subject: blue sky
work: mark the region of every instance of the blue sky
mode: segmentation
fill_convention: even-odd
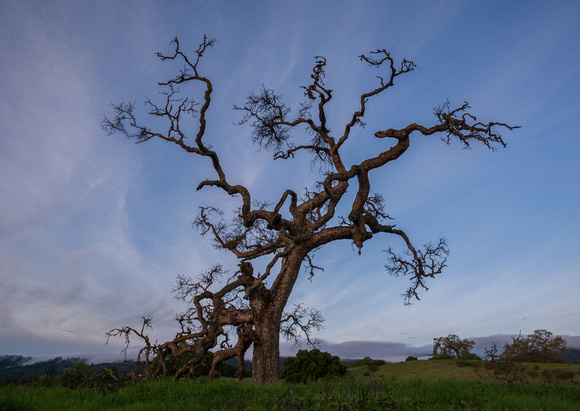
[[[143,100],[157,94],[156,82],[168,79],[178,67],[162,64],[153,53],[170,50],[169,42],[177,35],[185,51],[195,49],[205,34],[219,40],[201,66],[215,84],[207,134],[228,170],[258,198],[276,201],[287,187],[298,191],[313,183],[314,173],[305,157],[291,162],[273,162],[270,154],[251,145],[249,128],[234,125],[241,117],[231,106],[242,103],[247,92],[265,86],[281,92],[289,104],[299,102],[316,55],[328,58],[326,84],[335,91],[329,118],[338,130],[356,108],[360,94],[374,87],[377,73],[359,62],[357,56],[382,47],[397,57],[414,60],[420,69],[401,78],[391,92],[372,101],[365,122],[348,147],[350,161],[360,160],[381,146],[372,138],[374,131],[413,123],[434,124],[433,108],[448,99],[458,104],[468,100],[479,119],[523,126],[520,130],[503,133],[509,146],[494,153],[476,145],[471,151],[432,137],[415,136],[406,155],[372,176],[373,189],[384,195],[389,212],[418,245],[446,237],[451,249],[448,267],[413,306],[405,307],[400,295],[407,287],[407,279],[390,277],[383,268],[391,238],[382,237],[366,243],[361,256],[346,242],[333,244],[318,252],[316,262],[326,268],[310,282],[305,275],[297,283],[291,301],[320,309],[326,319],[325,328],[315,335],[347,357],[362,347],[378,347],[372,355],[388,358],[397,347],[424,347],[436,337],[453,333],[465,338],[531,332],[542,327],[560,335],[580,336],[580,215],[580,134],[575,123],[580,117],[580,4],[575,1],[398,1],[174,1],[48,1],[0,0],[0,353],[35,355],[117,352],[123,347],[120,339],[104,347],[104,331],[120,325],[137,325],[142,315],[154,315],[154,336],[160,340],[173,337],[173,314],[183,308],[170,294],[177,274],[195,275],[219,260],[234,268],[235,260],[213,248],[190,227],[200,205],[213,204],[230,211],[237,201],[210,189],[194,191],[200,180],[214,176],[209,164],[156,140],[137,145],[119,136],[108,136],[98,127],[111,102],[134,101],[141,110]]]

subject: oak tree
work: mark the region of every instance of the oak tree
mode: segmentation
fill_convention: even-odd
[[[567,353],[567,342],[562,336],[553,336],[553,333],[544,329],[538,329],[532,334],[525,336],[520,335],[512,338],[512,343],[506,343],[501,350],[494,341],[491,346],[485,348],[483,368],[489,371],[488,376],[507,382],[508,388],[512,388],[514,384],[523,382],[538,375],[535,370],[529,370],[525,363],[532,362],[542,362],[546,363],[559,362],[566,362],[565,357]],[[542,376],[548,380],[552,378],[557,370],[553,369],[543,369]],[[482,378],[486,377],[479,371],[476,366],[473,370]],[[569,378],[569,374],[565,373],[560,375]]]
[[[433,358],[438,359],[443,359],[450,358],[454,355],[456,359],[465,359],[470,354],[470,350],[475,346],[474,340],[462,339],[455,334],[451,334],[446,337],[442,337],[434,338],[433,347]]]
[[[447,102],[435,108],[433,124],[412,123],[402,128],[383,128],[374,132],[374,138],[384,142],[383,148],[362,161],[349,163],[346,155],[356,147],[346,143],[354,138],[352,130],[362,126],[369,103],[392,88],[398,78],[416,69],[414,61],[396,59],[383,48],[360,56],[361,62],[379,71],[375,86],[361,94],[355,109],[342,123],[330,124],[328,114],[334,95],[334,89],[325,83],[326,58],[316,56],[309,83],[303,86],[304,100],[296,109],[289,107],[278,93],[265,87],[248,95],[245,103],[233,106],[242,115],[240,123],[251,126],[253,142],[262,149],[271,150],[275,161],[286,161],[289,171],[296,156],[308,156],[324,165],[303,194],[280,185],[278,199],[256,202],[248,188],[227,173],[219,153],[213,149],[206,119],[212,104],[213,83],[203,70],[203,59],[216,40],[205,38],[193,53],[184,52],[177,38],[173,40],[171,53],[157,53],[162,62],[178,62],[182,67],[173,78],[158,83],[163,89],[161,101],[146,100],[150,115],[156,118],[155,125],[165,120],[164,129],[155,128],[144,122],[132,103],[112,104],[113,114],[103,119],[102,126],[108,134],[119,132],[139,142],[160,138],[211,164],[214,175],[199,179],[197,189],[214,188],[239,199],[239,206],[232,221],[226,221],[221,210],[214,207],[201,207],[194,224],[205,235],[209,235],[216,247],[233,254],[239,261],[238,270],[230,274],[218,263],[196,278],[179,276],[175,290],[178,298],[190,303],[190,309],[177,316],[179,330],[173,340],[156,345],[145,339],[144,328],[121,327],[110,331],[108,335],[136,335],[144,340],[143,355],[160,357],[157,369],[151,371],[154,376],[167,374],[164,358],[188,354],[192,359],[174,374],[175,378],[189,373],[205,360],[209,349],[214,352],[210,376],[217,376],[220,363],[231,357],[237,357],[242,377],[245,352],[253,345],[253,381],[259,384],[279,379],[279,343],[281,333],[289,339],[298,339],[304,333],[309,341],[312,330],[320,328],[322,319],[320,312],[299,305],[286,312],[286,305],[303,266],[309,276],[319,269],[312,260],[314,252],[327,244],[340,240],[350,241],[360,252],[364,243],[377,236],[390,236],[407,250],[402,255],[387,247],[387,270],[395,276],[408,276],[411,284],[403,295],[406,303],[419,298],[419,291],[427,289],[427,281],[441,273],[445,266],[449,250],[444,238],[418,248],[401,228],[395,226],[386,210],[384,198],[371,190],[371,176],[406,153],[412,138],[439,136],[446,144],[455,140],[466,147],[478,142],[490,149],[506,146],[498,130],[515,128],[504,123],[479,121],[471,112],[467,102],[457,106]],[[197,100],[180,94],[180,87],[193,84],[202,90]]]
[[[507,343],[504,345],[503,354],[509,356],[513,361],[528,362],[541,362],[545,363],[560,362],[565,362],[565,356],[567,352],[567,342],[562,336],[554,336],[552,332],[544,329],[538,329],[528,336],[524,337],[520,335],[516,338],[512,338],[512,343]]]

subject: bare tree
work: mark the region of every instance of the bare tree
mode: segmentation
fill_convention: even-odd
[[[350,240],[360,252],[364,243],[379,234],[392,235],[400,240],[407,250],[402,256],[388,248],[389,261],[385,267],[393,274],[409,276],[410,286],[403,295],[406,303],[419,298],[420,289],[427,290],[426,281],[441,273],[446,264],[448,248],[444,239],[417,249],[404,231],[394,225],[385,209],[383,197],[371,191],[370,174],[398,158],[409,148],[411,135],[424,136],[439,135],[447,144],[456,139],[466,147],[478,141],[490,149],[506,145],[497,129],[514,127],[495,122],[481,123],[469,111],[468,102],[454,108],[448,101],[436,108],[434,124],[428,126],[412,123],[401,129],[388,128],[374,132],[374,136],[386,142],[385,149],[357,164],[346,164],[343,156],[353,128],[362,126],[368,103],[394,86],[396,78],[415,70],[415,63],[407,60],[397,61],[383,48],[359,57],[362,62],[380,71],[375,88],[362,94],[356,110],[340,125],[329,126],[326,113],[334,91],[324,83],[326,63],[325,57],[316,57],[309,84],[303,86],[305,99],[294,113],[274,91],[264,87],[249,94],[244,104],[233,106],[244,115],[239,124],[249,124],[252,130],[252,139],[260,148],[272,151],[274,160],[291,160],[298,155],[308,155],[324,164],[318,179],[302,195],[280,186],[281,197],[272,202],[256,202],[246,187],[230,180],[222,167],[221,159],[206,140],[206,116],[212,101],[213,83],[201,72],[201,61],[215,41],[204,36],[203,41],[192,55],[184,53],[177,38],[173,40],[172,54],[157,53],[161,61],[176,61],[184,66],[175,77],[159,83],[164,89],[161,103],[146,100],[150,115],[166,122],[166,130],[156,130],[142,123],[131,103],[112,104],[114,114],[102,121],[102,128],[110,134],[120,132],[140,143],[155,138],[171,142],[192,155],[208,158],[216,176],[201,181],[196,189],[215,187],[241,200],[232,222],[225,222],[222,210],[203,206],[193,224],[205,235],[210,235],[216,247],[232,253],[240,262],[237,272],[228,275],[220,264],[203,274],[199,280],[180,277],[175,291],[178,297],[191,303],[191,309],[177,317],[181,329],[173,340],[154,347],[161,360],[170,355],[193,354],[193,358],[175,377],[186,373],[203,359],[208,350],[215,351],[212,370],[218,369],[221,361],[236,355],[241,365],[246,351],[253,343],[253,381],[259,384],[277,380],[279,375],[279,343],[281,332],[295,340],[303,330],[309,340],[311,328],[320,328],[322,318],[319,313],[300,306],[285,314],[285,307],[302,267],[312,276],[318,268],[311,259],[315,251],[326,244],[339,240]],[[203,89],[200,102],[181,96],[179,86],[195,84]],[[195,129],[185,129],[186,119],[195,121]],[[345,195],[349,189],[355,192],[352,202]],[[264,269],[255,272],[256,263]]]
[[[488,371],[483,373],[478,369],[478,363],[474,363],[474,370],[479,377],[483,379],[487,377],[506,382],[510,391],[515,384],[525,382],[527,366],[516,359],[513,352],[505,348],[502,353],[494,341],[491,347],[486,347],[484,355],[484,369]],[[517,344],[521,337],[513,338],[513,344]]]

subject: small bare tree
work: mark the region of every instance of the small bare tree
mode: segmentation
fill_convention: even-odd
[[[513,351],[509,349],[509,344],[505,345],[504,350],[500,352],[500,350],[494,341],[490,347],[486,347],[484,357],[484,368],[488,371],[487,376],[491,378],[506,382],[510,390],[516,384],[526,381],[526,365],[516,359]],[[486,376],[479,371],[476,364],[473,369],[483,380]],[[521,336],[517,338],[513,338],[513,344],[517,345],[521,338]]]
[[[299,155],[308,155],[325,165],[319,176],[302,195],[281,186],[278,200],[255,202],[246,187],[227,178],[218,154],[206,141],[206,116],[212,102],[213,83],[201,72],[202,59],[216,40],[206,38],[191,55],[184,53],[177,38],[172,42],[173,50],[170,54],[157,53],[163,62],[179,62],[183,67],[174,78],[158,84],[164,88],[161,102],[146,101],[150,115],[166,122],[165,130],[156,130],[141,122],[132,103],[113,104],[114,115],[103,119],[102,127],[109,134],[119,132],[141,143],[156,137],[176,145],[194,156],[208,159],[216,173],[214,177],[201,180],[197,188],[214,187],[240,199],[240,206],[231,222],[223,220],[222,210],[204,206],[193,224],[205,235],[210,235],[216,247],[232,253],[239,261],[239,269],[229,276],[221,265],[217,265],[197,279],[179,276],[176,291],[178,298],[190,303],[192,308],[177,317],[181,329],[173,340],[153,347],[160,360],[156,374],[165,374],[164,358],[188,353],[193,359],[174,376],[184,375],[203,360],[209,350],[214,350],[212,377],[224,359],[236,356],[241,367],[245,352],[253,343],[253,381],[261,385],[279,378],[279,341],[281,332],[295,340],[303,330],[310,341],[310,330],[320,328],[322,319],[319,312],[296,306],[292,312],[285,312],[285,307],[302,267],[311,275],[319,268],[312,261],[313,253],[322,246],[338,240],[350,240],[360,252],[364,243],[377,235],[391,235],[401,240],[407,251],[401,255],[388,248],[389,260],[385,267],[393,274],[409,276],[410,286],[403,295],[406,303],[419,298],[420,289],[427,290],[426,282],[442,272],[449,252],[444,238],[418,249],[404,231],[392,224],[382,196],[371,191],[370,175],[406,153],[412,137],[438,135],[447,143],[457,140],[466,147],[477,142],[491,149],[506,145],[497,128],[514,129],[504,123],[478,121],[469,111],[468,102],[454,108],[449,101],[436,108],[434,124],[426,126],[414,122],[401,129],[388,128],[374,132],[376,139],[385,140],[384,149],[359,163],[347,164],[343,155],[354,128],[362,125],[369,102],[393,87],[398,77],[411,72],[416,68],[415,63],[404,59],[398,62],[383,48],[361,56],[360,61],[380,71],[375,88],[361,94],[357,109],[343,123],[330,126],[326,112],[335,93],[324,81],[327,60],[323,57],[316,57],[309,84],[303,86],[305,99],[294,112],[283,101],[281,96],[264,87],[248,95],[245,103],[233,107],[242,113],[241,124],[249,124],[252,130],[252,139],[260,148],[272,151],[274,160],[290,160]],[[181,95],[179,86],[195,83],[203,89],[199,102]],[[111,331],[125,335],[134,332],[129,327]],[[192,130],[185,128],[186,119],[193,120],[197,126]],[[345,195],[349,189],[355,193],[352,202]],[[253,266],[258,262],[263,269],[256,273]]]

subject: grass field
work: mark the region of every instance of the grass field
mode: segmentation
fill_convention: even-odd
[[[457,367],[454,361],[412,361],[381,366],[372,372],[365,367],[351,369],[345,379],[316,381],[306,384],[289,384],[281,382],[264,386],[254,386],[250,380],[236,381],[224,378],[213,381],[203,379],[174,381],[168,380],[141,383],[104,394],[94,389],[71,390],[63,387],[45,387],[26,385],[13,385],[0,388],[0,410],[180,410],[184,409],[203,410],[233,409],[238,410],[285,409],[338,410],[580,410],[580,386],[577,382],[580,365],[544,364],[540,366],[566,368],[577,373],[574,379],[549,383],[530,383],[518,384],[510,390],[505,383],[482,380],[469,367]]]
[[[385,379],[397,381],[407,381],[418,379],[425,381],[435,381],[443,379],[447,379],[490,381],[496,380],[485,369],[478,368],[479,373],[485,378],[482,380],[472,366],[467,365],[475,362],[463,361],[464,367],[457,367],[457,360],[430,360],[426,361],[413,361],[397,363],[391,363],[380,366],[375,371],[370,371],[367,367],[351,368],[349,371],[352,376],[365,377],[365,373],[370,373],[366,377],[375,380],[381,380]],[[580,384],[580,364],[538,363],[539,364],[524,363],[527,368],[526,378],[528,382],[535,383],[543,383],[551,380],[544,377],[550,374],[558,375],[558,371],[574,373],[574,377],[561,379],[554,376],[550,379],[553,381],[560,380],[570,383]]]

